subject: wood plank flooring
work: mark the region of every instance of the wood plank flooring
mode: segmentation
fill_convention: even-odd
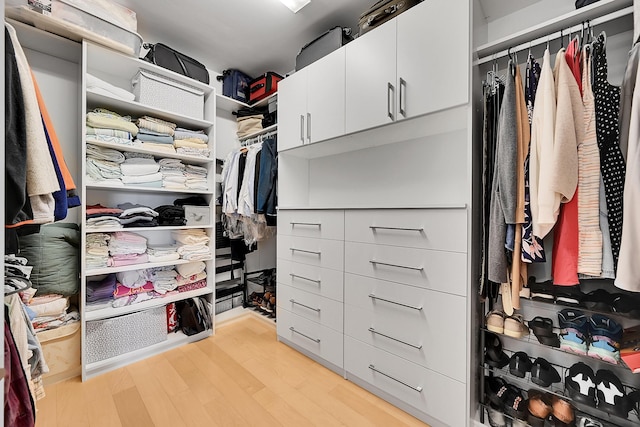
[[[45,398],[37,402],[36,427],[74,427],[121,426],[125,427],[268,426],[344,426],[355,427],[378,426],[425,426],[425,424],[277,341],[274,326],[250,315],[217,327],[215,336],[170,351],[94,378],[82,383],[79,378],[47,386]]]

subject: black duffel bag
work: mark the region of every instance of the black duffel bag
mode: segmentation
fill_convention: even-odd
[[[576,9],[589,5],[598,1],[600,0],[576,0],[575,3],[575,5]]]
[[[150,50],[143,59],[154,64],[199,81],[209,85],[209,74],[205,66],[196,60],[175,50],[168,46],[162,43],[149,44],[145,43],[143,47]]]

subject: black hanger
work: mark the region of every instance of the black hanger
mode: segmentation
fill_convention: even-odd
[[[24,277],[18,276],[5,276],[5,284],[4,295],[6,296],[21,292],[27,289],[31,288],[32,285],[30,281]]]

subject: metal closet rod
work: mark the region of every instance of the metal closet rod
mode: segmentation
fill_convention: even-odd
[[[545,44],[549,41],[558,39],[562,36],[566,36],[568,34],[574,34],[580,32],[584,25],[581,23],[569,28],[563,29],[527,42],[522,43],[516,46],[479,58],[475,63],[477,65],[483,64],[494,60],[500,58],[522,51],[527,50],[531,47]],[[633,15],[633,6],[632,6],[598,17],[590,20],[584,21],[585,25],[588,21],[592,28],[597,25],[601,24],[629,15]]]

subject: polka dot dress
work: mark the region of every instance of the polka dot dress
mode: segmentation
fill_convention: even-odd
[[[623,200],[625,169],[625,163],[619,145],[619,132],[618,123],[620,99],[620,88],[610,84],[607,79],[606,38],[605,34],[600,34],[597,40],[593,45],[593,59],[595,67],[595,79],[593,87],[595,99],[596,127],[597,141],[600,153],[600,167],[605,189],[605,196],[608,213],[611,243],[614,261],[614,266],[617,266],[622,232]]]

